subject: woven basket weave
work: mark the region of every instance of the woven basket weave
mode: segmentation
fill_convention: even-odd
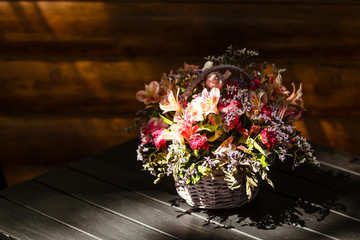
[[[257,194],[258,190],[258,187],[255,187],[252,192],[252,197],[249,201],[246,190],[245,174],[238,174],[236,178],[241,185],[241,187],[234,190],[230,189],[224,179],[224,174],[217,174],[212,177],[206,177],[202,178],[199,182],[193,185],[187,185],[180,181],[182,180],[175,181],[176,189],[180,197],[184,199],[189,205],[195,208],[210,209],[227,209],[239,207],[248,202],[253,200]]]

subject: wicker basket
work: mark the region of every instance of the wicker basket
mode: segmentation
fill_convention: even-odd
[[[210,209],[227,209],[239,207],[248,202],[252,201],[256,196],[258,191],[258,187],[254,188],[252,192],[252,196],[249,200],[246,193],[246,189],[245,174],[238,174],[236,178],[241,185],[241,187],[234,190],[230,189],[224,179],[224,174],[217,173],[214,177],[205,177],[200,180],[197,184],[191,185],[187,185],[180,181],[182,180],[175,181],[176,189],[180,197],[184,199],[189,205],[195,208]]]

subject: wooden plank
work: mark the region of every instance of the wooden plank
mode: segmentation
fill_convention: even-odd
[[[313,206],[315,209],[322,210],[324,214],[333,213],[345,216],[356,221],[360,222],[360,214],[358,210],[360,207],[359,197],[322,185],[303,177],[299,177],[288,171],[282,171],[272,167],[270,177],[275,186],[275,190],[265,183],[262,186],[267,189],[286,196],[300,202],[305,202]]]
[[[270,239],[286,238],[291,239],[295,238],[293,232],[296,232],[296,238],[302,239],[309,236],[322,238],[326,233],[314,233],[302,227],[296,227],[290,224],[300,224],[304,225],[306,220],[306,226],[314,224],[314,231],[318,231],[320,226],[315,224],[317,221],[314,216],[308,215],[303,219],[296,214],[294,209],[299,208],[304,210],[304,206],[302,207],[298,205],[294,201],[270,192],[266,192],[257,197],[256,203],[233,211],[225,211],[224,215],[221,211],[195,211],[195,216],[209,221],[216,217],[216,224],[223,224],[227,227],[235,228],[235,229],[261,238]],[[154,178],[148,174],[142,172],[132,166],[129,166],[97,157],[72,164],[71,167],[88,174],[121,187],[126,187],[133,190],[138,193],[165,204],[177,202],[181,210],[192,212],[188,205],[179,201],[175,191],[173,182],[165,180],[157,185],[153,185]],[[334,221],[347,221],[349,220],[338,216],[331,216],[336,218]],[[134,177],[142,182],[130,181]],[[275,221],[271,220],[272,216],[278,219]],[[345,234],[353,235],[350,230]],[[269,199],[276,199],[270,202]],[[124,174],[119,174],[120,170]],[[289,212],[290,215],[284,216]],[[335,223],[330,221],[331,225]],[[265,230],[272,229],[272,231]]]
[[[203,54],[197,57],[171,58],[154,57],[105,61],[100,59],[82,60],[73,60],[65,59],[53,61],[49,59],[39,60],[0,60],[1,81],[2,87],[0,91],[0,105],[4,111],[13,112],[23,111],[28,112],[95,113],[105,113],[112,114],[116,112],[125,115],[132,116],[143,107],[142,103],[138,102],[135,97],[136,92],[152,81],[159,81],[163,73],[167,73],[182,66],[184,62],[204,65]],[[267,61],[276,63],[279,68],[288,68],[283,77],[284,84],[291,90],[290,82],[295,82],[297,86],[302,82],[304,94],[303,98],[307,109],[307,116],[322,116],[326,114],[328,118],[337,117],[333,121],[344,121],[349,119],[342,119],[345,114],[358,120],[360,112],[360,105],[356,98],[360,93],[359,83],[353,76],[358,74],[359,62],[350,61],[346,62],[339,60],[302,60],[282,59],[271,57]],[[318,122],[323,119],[311,119]],[[262,63],[262,58],[257,60]],[[225,51],[225,47],[220,50]]]
[[[308,180],[335,190],[341,192],[343,192],[356,197],[360,197],[359,182],[360,184],[360,176],[345,172],[339,169],[336,169],[332,167],[327,166],[323,164],[320,168],[315,168],[299,167],[293,171],[293,175],[304,178]],[[286,168],[286,166],[282,165],[277,165],[276,168],[280,169],[291,168],[288,164]]]
[[[2,156],[0,164],[13,166],[18,165],[39,165],[60,166],[96,153],[127,140],[137,136],[134,134],[126,134],[125,128],[131,126],[133,119],[115,117],[99,116],[77,116],[49,115],[37,115],[29,117],[25,115],[18,115],[13,117],[5,116],[0,116],[0,131],[3,135],[0,139]]]
[[[21,164],[21,161],[16,161],[12,163],[14,165],[8,165],[4,166],[3,170],[7,185],[9,187],[14,185],[31,179],[35,177],[50,171],[59,167],[61,166],[58,166],[47,163],[40,165],[25,164]]]
[[[29,208],[33,209],[41,213],[67,225],[80,230],[88,235],[98,239],[119,239],[120,236],[123,239],[134,239],[135,236],[139,238],[172,239],[174,238],[140,224],[127,218],[115,214],[106,210],[74,198],[66,194],[58,192],[45,186],[32,182],[25,182],[2,191],[0,195]]]
[[[189,215],[187,215],[182,218],[177,218],[178,212],[170,206],[164,205],[145,197],[135,193],[128,189],[118,187],[98,180],[68,168],[63,168],[37,178],[35,180],[64,192],[75,197],[102,207],[108,209],[116,214],[120,214],[140,222],[167,233],[179,239],[207,239],[211,238],[218,239],[248,239],[248,238],[225,229],[214,229],[214,226],[204,226],[204,222]],[[137,181],[136,176],[126,181]],[[119,174],[123,174],[121,171]]]
[[[73,240],[82,239],[97,239],[70,227],[56,221],[43,215],[18,205],[10,201],[4,199],[0,196],[0,231],[4,234],[8,235],[12,238],[17,239],[35,239],[39,240],[52,239],[75,239]]]
[[[30,60],[26,61],[21,60],[17,61],[0,61],[0,69],[3,73],[1,76],[1,86],[0,95],[1,105],[5,111],[42,112],[81,113],[108,113],[112,114],[116,112],[123,115],[130,111],[133,117],[137,110],[143,107],[143,104],[136,100],[135,95],[137,91],[144,88],[144,84],[154,80],[160,80],[163,72],[168,72],[172,69],[165,66],[166,59],[146,59],[144,60],[132,60],[114,61],[108,62],[100,60],[76,60],[72,61],[66,60],[54,62],[49,62],[49,60],[37,61]],[[183,58],[177,67],[183,66]],[[17,70],[22,68],[22,72]]]
[[[346,152],[341,151],[324,145],[315,143],[311,143],[311,144],[316,150],[314,154],[324,165],[330,165],[339,167],[337,168],[343,168],[347,170],[345,171],[352,171],[360,174],[360,156]]]
[[[360,197],[360,191],[359,187],[360,181],[360,173],[353,171],[349,166],[349,169],[346,165],[346,161],[341,165],[342,162],[341,155],[338,155],[338,168],[334,165],[330,165],[326,164],[326,157],[323,164],[319,168],[311,166],[306,166],[302,165],[294,169],[294,170],[291,174],[307,180],[335,190],[341,192],[343,192],[356,197]],[[273,168],[288,172],[292,167],[291,159],[283,164],[279,162],[273,165]],[[315,155],[321,155],[321,149],[315,149],[315,152],[320,152]],[[322,161],[321,156],[318,160]]]
[[[26,47],[29,51],[48,50],[60,52],[75,43],[75,49],[79,49],[80,43],[95,41],[92,46],[101,45],[105,51],[110,47],[119,49],[109,51],[120,55],[133,52],[153,55],[157,53],[167,55],[176,52],[180,54],[188,54],[194,49],[205,49],[211,47],[216,43],[225,46],[235,39],[243,43],[250,43],[263,49],[280,50],[282,45],[288,50],[302,54],[329,55],[331,49],[345,57],[345,53],[350,53],[357,48],[358,33],[354,31],[360,24],[355,8],[358,4],[310,4],[306,3],[300,4],[264,3],[260,5],[247,2],[219,4],[214,9],[214,2],[187,2],[180,4],[172,2],[156,2],[149,3],[139,2],[123,3],[114,1],[108,2],[103,1],[79,2],[37,2],[20,1],[10,4],[2,2],[3,15],[1,26],[5,33],[3,38],[6,43],[10,43],[7,49],[18,49],[26,43],[31,43]],[[168,46],[170,51],[157,51],[164,46]],[[52,47],[65,42],[61,49]],[[169,44],[168,39],[172,39],[177,44]],[[260,36],[267,36],[267,41],[263,41]],[[247,40],[242,37],[245,32]],[[92,47],[85,45],[86,50]],[[195,43],[192,39],[199,39]],[[316,52],[311,51],[316,48]]]

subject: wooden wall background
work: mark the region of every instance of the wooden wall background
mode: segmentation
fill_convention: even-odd
[[[360,155],[360,13],[359,1],[341,0],[311,0],[293,1],[279,0],[259,1],[233,0],[221,1],[213,0],[179,1],[163,0],[135,1],[117,0],[51,0],[45,1],[29,0],[17,1],[0,1],[0,162],[8,177],[22,167],[26,169],[47,166],[55,167],[98,152],[136,136],[126,134],[124,129],[131,124],[134,114],[142,105],[135,100],[135,92],[151,81],[160,79],[162,73],[178,68],[184,63],[203,64],[203,56],[222,54],[228,45],[259,50],[263,59],[276,63],[279,68],[288,68],[283,77],[287,82],[303,83],[305,103],[308,109],[302,122],[295,123],[306,137],[316,142]]]

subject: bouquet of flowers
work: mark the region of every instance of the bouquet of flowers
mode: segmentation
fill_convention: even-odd
[[[177,184],[189,186],[196,184],[206,177],[212,177],[220,172],[225,183],[230,190],[235,190],[245,184],[246,194],[250,200],[253,191],[262,179],[273,185],[269,177],[269,166],[276,160],[292,159],[294,167],[304,162],[319,164],[313,154],[313,150],[308,142],[295,128],[291,123],[300,119],[304,108],[302,97],[302,85],[296,91],[294,82],[291,94],[282,83],[281,73],[285,70],[278,69],[273,65],[267,63],[242,65],[248,58],[259,55],[256,51],[243,50],[235,50],[230,46],[224,55],[218,57],[208,56],[203,67],[186,64],[182,68],[163,75],[160,81],[153,81],[145,86],[145,90],[137,91],[136,98],[145,104],[145,108],[137,113],[134,126],[141,124],[140,133],[141,140],[137,152],[138,160],[142,161],[143,167],[156,177],[155,184],[164,176],[173,175]],[[240,181],[237,177],[241,173],[244,177],[244,182]]]

